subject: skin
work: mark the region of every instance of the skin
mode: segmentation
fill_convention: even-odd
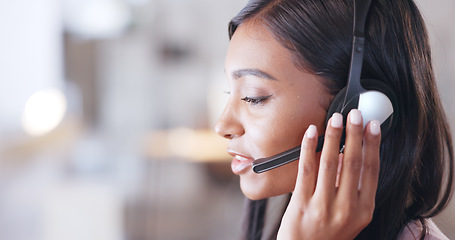
[[[301,71],[291,61],[292,55],[274,39],[269,32],[252,24],[246,24],[239,27],[232,38],[228,49],[225,66],[230,92],[229,100],[224,111],[216,125],[216,132],[229,140],[228,152],[232,155],[236,154],[255,159],[271,156],[299,145],[306,130],[310,124],[316,124],[319,129],[323,128],[327,109],[332,98],[316,75]],[[282,194],[292,191],[296,181],[298,161],[297,161],[259,175],[255,173],[249,168],[239,174],[241,188],[244,194],[251,199],[259,199]],[[246,74],[239,76],[238,72],[247,69],[253,69],[262,71],[272,77],[274,80],[252,74]],[[258,104],[246,102],[240,99],[247,97],[254,97],[270,96],[267,100]]]
[[[339,145],[342,132],[342,116],[335,112],[324,130],[326,112],[332,97],[326,90],[321,79],[316,75],[300,70],[293,64],[291,55],[288,50],[280,45],[267,30],[254,22],[247,22],[238,27],[229,45],[225,67],[230,89],[230,95],[226,107],[215,128],[216,132],[229,140],[228,151],[233,157],[233,171],[240,176],[240,184],[243,192],[249,199],[262,199],[286,193],[293,192],[290,202],[282,220],[277,239],[353,239],[371,220],[374,209],[379,170],[380,125],[378,121],[372,121],[363,129],[361,113],[357,110],[352,110],[348,116],[346,126],[346,142],[344,154],[339,154]],[[294,147],[302,143],[300,160],[261,174],[255,174],[249,166],[236,171],[236,156],[240,155],[245,163],[254,159],[271,156]],[[318,128],[321,133],[325,131],[325,140],[322,153],[316,153]]]

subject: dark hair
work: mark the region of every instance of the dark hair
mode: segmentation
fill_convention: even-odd
[[[421,14],[412,0],[374,0],[369,11],[366,26],[366,45],[362,73],[363,79],[376,79],[383,82],[393,89],[398,100],[399,110],[395,119],[396,127],[381,144],[380,158],[380,172],[375,211],[371,222],[355,239],[395,239],[408,222],[419,220],[423,226],[421,240],[426,234],[424,218],[432,217],[442,211],[448,203],[452,195],[453,173],[453,147],[448,124],[440,101],[433,74],[428,36]],[[294,62],[297,67],[321,76],[327,80],[326,86],[332,93],[336,93],[346,85],[350,60],[353,18],[353,0],[250,0],[247,5],[229,24],[229,35],[231,39],[239,25],[250,20],[267,28],[280,43],[292,53]]]

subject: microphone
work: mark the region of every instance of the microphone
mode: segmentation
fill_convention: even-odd
[[[252,168],[255,173],[260,173],[271,170],[278,167],[299,159],[301,150],[300,144],[299,146],[275,155],[270,157],[257,159],[252,162]],[[316,152],[322,151],[322,147],[324,142],[324,136],[319,136],[317,145]]]

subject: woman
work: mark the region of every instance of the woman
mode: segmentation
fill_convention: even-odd
[[[399,106],[394,115],[395,127],[381,140],[380,122],[374,120],[369,122],[363,131],[361,111],[352,110],[346,120],[346,142],[343,155],[339,150],[343,119],[337,112],[326,122],[327,111],[334,96],[346,85],[351,52],[353,17],[353,2],[349,0],[252,0],[229,24],[230,42],[225,67],[229,85],[229,99],[225,109],[216,126],[217,133],[229,140],[228,153],[233,156],[232,171],[240,176],[241,189],[249,200],[243,239],[304,239],[427,239],[446,239],[430,219],[446,206],[452,193],[453,171],[453,152],[451,138],[434,80],[428,39],[421,15],[412,0],[374,0],[367,15],[365,36],[366,40],[361,78],[377,79],[392,88]],[[251,169],[252,160],[274,155],[301,144],[300,160],[257,175]],[[322,152],[316,152],[317,135],[326,134]],[[276,202],[289,194],[283,209]]]

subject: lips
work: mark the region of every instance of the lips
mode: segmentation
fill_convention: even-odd
[[[246,157],[246,156],[231,152],[228,151],[228,152],[232,157],[233,155],[233,159],[231,163],[231,168],[234,174],[240,174],[244,172],[249,170],[251,168],[252,162],[255,160],[252,158]]]

